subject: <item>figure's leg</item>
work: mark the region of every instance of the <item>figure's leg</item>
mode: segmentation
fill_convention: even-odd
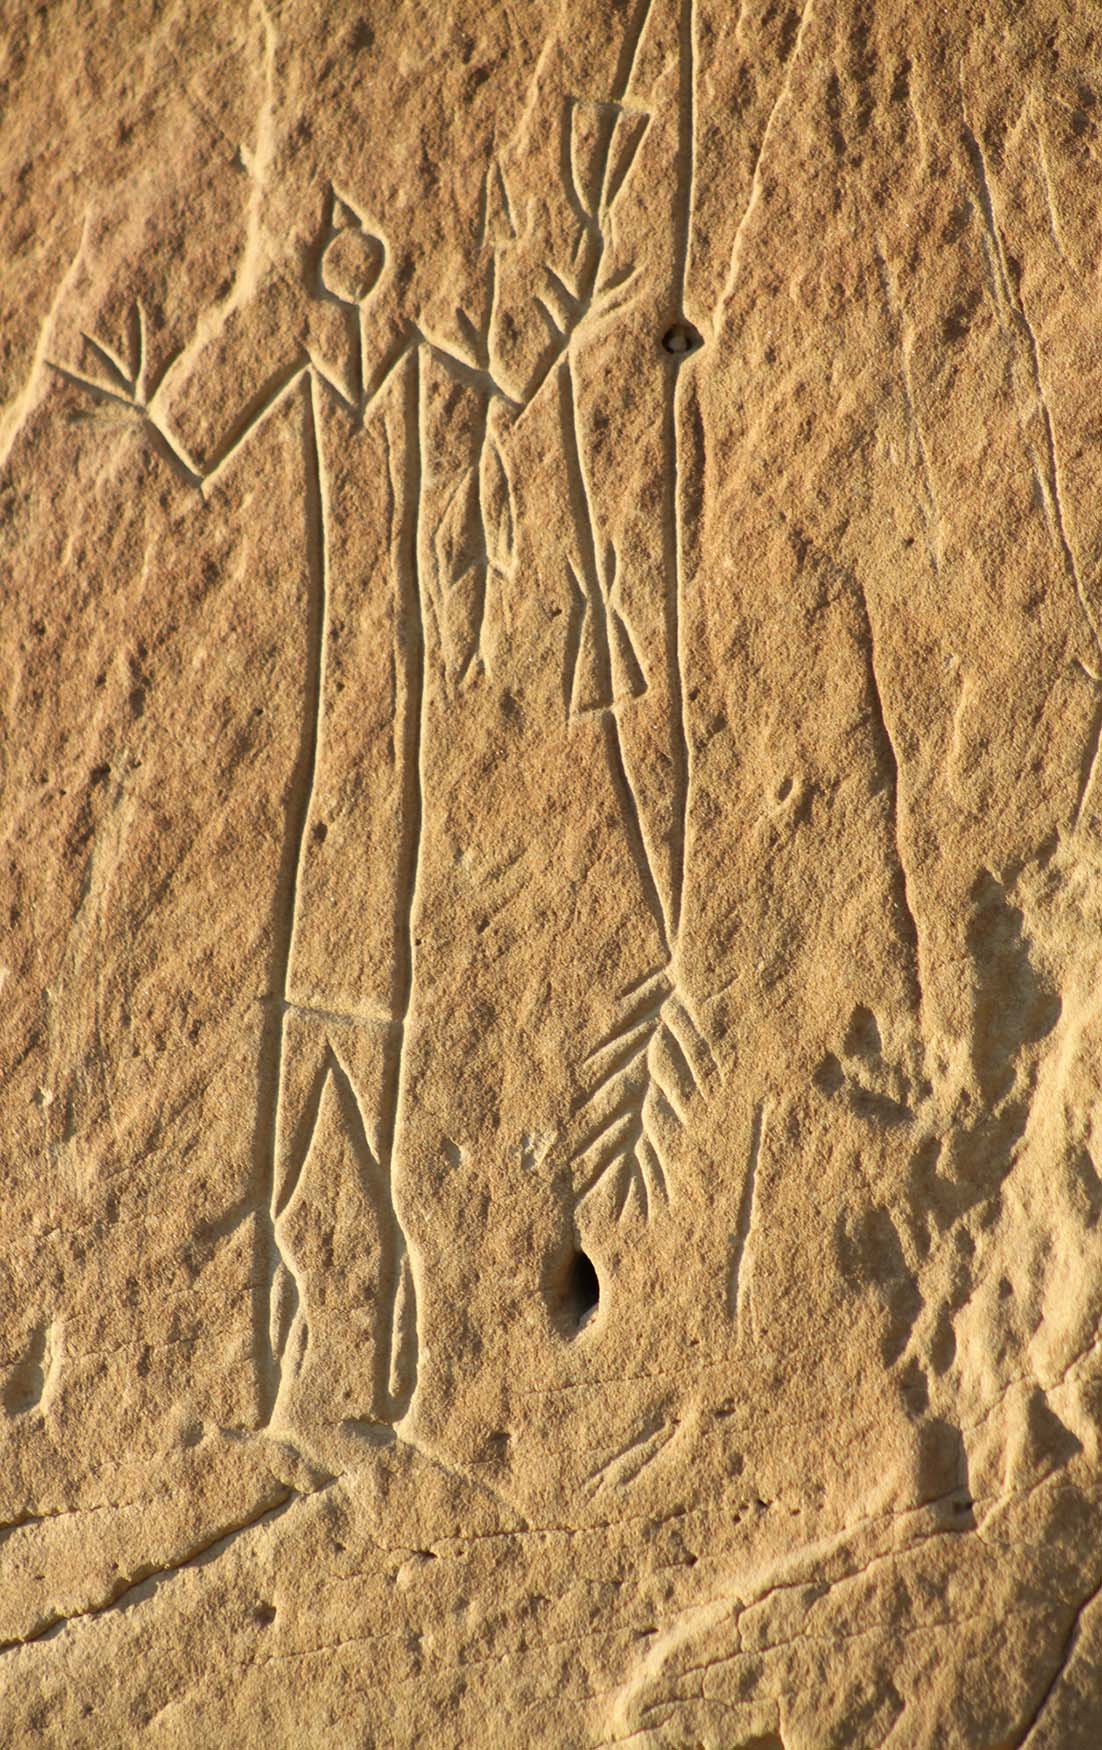
[[[388,1233],[390,1267],[384,1317],[389,1339],[383,1398],[387,1420],[398,1421],[410,1407],[417,1381],[418,1353],[416,1295],[407,1236],[400,1214],[400,1179],[408,1077],[409,1026],[414,1002],[425,799],[422,770],[428,699],[426,684],[426,632],[430,594],[428,554],[435,551],[438,530],[425,506],[432,501],[431,476],[426,461],[426,431],[432,428],[426,401],[422,350],[418,348],[405,362],[400,403],[391,410],[393,442],[403,458],[402,529],[397,556],[396,670],[399,678],[395,742],[399,752],[399,844],[395,872],[389,1029],[384,1049],[384,1070],[379,1104],[378,1151],[385,1205],[383,1225]]]
[[[409,1408],[417,1381],[418,1355],[417,1306],[408,1243],[394,1198],[394,1169],[400,1139],[406,1051],[406,1027],[403,1023],[389,1047],[386,1077],[387,1097],[393,1101],[394,1122],[385,1159],[385,1208],[381,1225],[386,1236],[386,1251],[381,1329],[386,1333],[379,1398],[386,1420],[398,1422]]]
[[[274,1133],[271,1201],[267,1216],[269,1248],[267,1339],[271,1382],[269,1389],[269,1425],[286,1425],[295,1383],[301,1373],[309,1339],[305,1289],[292,1237],[303,1183],[303,1170],[317,1131],[320,1108],[330,1070],[330,1050],[323,1028],[316,1023],[294,1027],[296,1050],[292,1059],[288,1051],[289,1016],[285,1013],[279,1018],[282,1031],[281,1068]]]
[[[325,1016],[291,1007],[285,1016],[284,1067],[277,1134],[271,1222],[272,1258],[269,1330],[274,1380],[270,1428],[316,1445],[338,1432],[359,1432],[396,1422],[408,1406],[416,1377],[416,1324],[408,1250],[392,1197],[389,1168],[380,1164],[381,1132],[364,1115],[385,1108],[396,1052],[392,1027],[365,1026],[349,1017]]]

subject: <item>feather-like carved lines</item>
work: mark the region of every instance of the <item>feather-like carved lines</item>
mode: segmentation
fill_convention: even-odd
[[[577,1206],[599,1192],[610,1194],[614,1218],[620,1220],[634,1197],[645,1221],[657,1203],[670,1203],[668,1158],[677,1136],[685,1124],[688,1105],[715,1066],[707,1043],[664,969],[630,993],[627,1007],[615,1026],[584,1059],[593,1081],[574,1103],[572,1118],[579,1121],[580,1133],[571,1154],[578,1175]]]

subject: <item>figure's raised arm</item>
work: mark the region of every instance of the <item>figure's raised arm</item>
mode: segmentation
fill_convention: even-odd
[[[147,376],[145,318],[138,302],[131,325],[131,364],[127,364],[107,341],[84,331],[82,337],[100,370],[95,376],[50,360],[49,366],[61,379],[94,398],[100,405],[115,405],[125,410],[142,426],[153,447],[187,483],[204,493],[227,463],[313,367],[306,349],[297,350],[238,411],[202,466],[175,432],[159,398],[171,360],[152,380]]]
[[[51,359],[46,363],[62,380],[88,394],[101,406],[116,405],[143,422],[155,448],[188,483],[196,487],[202,487],[203,476],[184,447],[159,421],[151,407],[163,382],[163,369],[152,384],[147,380],[145,316],[139,301],[132,308],[129,342],[131,361],[129,365],[108,342],[82,330],[80,335],[102,374],[92,376]]]
[[[344,322],[345,358],[334,365],[322,360],[301,340],[242,403],[201,459],[177,436],[167,405],[174,368],[190,364],[190,353],[204,343],[200,340],[166,360],[154,376],[149,371],[145,315],[139,301],[132,308],[125,360],[120,351],[102,338],[82,331],[82,338],[92,358],[91,373],[50,360],[50,366],[62,379],[103,404],[119,406],[141,424],[154,448],[187,483],[205,493],[226,465],[309,375],[319,380],[353,417],[363,417],[367,395],[364,367],[364,310],[383,272],[387,254],[382,240],[368,231],[347,201],[331,190],[324,230],[312,260],[310,293],[317,306],[337,307]]]

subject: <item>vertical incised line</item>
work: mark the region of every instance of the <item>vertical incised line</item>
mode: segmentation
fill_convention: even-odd
[[[671,937],[676,939],[681,920],[685,867],[685,850],[689,770],[689,749],[683,679],[682,618],[682,537],[680,507],[679,407],[679,367],[667,371],[665,418],[665,444],[667,459],[663,500],[663,550],[667,583],[665,591],[665,637],[670,726],[672,846],[671,895]]]
[[[596,656],[598,697],[606,702],[600,712],[612,783],[645,899],[659,931],[664,951],[670,951],[670,927],[655,876],[649,847],[637,801],[629,779],[623,753],[619,721],[614,707],[605,599],[597,554],[597,538],[577,419],[572,362],[569,352],[558,366],[561,428],[568,484],[579,547],[579,560],[584,586],[588,617],[592,646]]]
[[[322,734],[328,653],[328,494],[319,434],[318,380],[312,371],[308,379],[308,415],[306,425],[306,533],[310,587],[306,710],[308,725],[307,742],[304,753],[304,774],[293,827],[296,843],[293,893],[290,914],[290,931],[282,997],[286,1003],[290,995],[288,984],[298,926],[298,901],[306,844],[306,830],[313,801],[319,748]]]
[[[281,1139],[281,1109],[284,1075],[285,1022],[303,850],[315,776],[320,729],[327,610],[326,529],[315,385],[312,373],[304,378],[303,445],[305,486],[306,628],[303,694],[299,741],[288,792],[283,843],[274,909],[268,998],[261,1040],[257,1116],[254,1138],[257,1220],[254,1322],[260,1374],[259,1393],[262,1422],[269,1419],[279,1391],[279,1359],[273,1335],[273,1288],[281,1260],[274,1227]]]
[[[729,1291],[729,1309],[740,1330],[750,1293],[750,1269],[752,1262],[750,1243],[754,1222],[756,1189],[768,1104],[764,1099],[756,1107],[753,1114],[747,1167],[733,1241],[733,1251]]]
[[[683,314],[690,256],[694,180],[695,120],[694,12],[693,0],[682,0],[679,21],[678,131],[675,220],[675,280],[677,305]]]
[[[640,0],[630,26],[624,36],[612,86],[613,102],[622,103],[629,91],[642,38],[654,0]]]
[[[587,600],[591,637],[597,660],[597,688],[599,699],[611,698],[611,665],[590,495],[586,478],[578,426],[572,360],[569,351],[559,365],[560,421],[568,485],[579,546],[579,560]]]
[[[668,688],[671,723],[672,857],[671,924],[675,939],[680,926],[684,890],[690,775],[690,738],[684,682],[684,551],[680,441],[682,376],[689,367],[684,357],[668,366],[665,411],[666,490],[664,496],[664,553],[666,576],[666,641]],[[674,225],[674,303],[683,315],[689,258],[694,164],[694,103],[693,0],[682,0],[679,23],[678,139]]]
[[[392,1279],[387,1288],[390,1339],[385,1360],[384,1396],[390,1413],[399,1414],[407,1407],[415,1381],[416,1357],[404,1353],[415,1337],[415,1330],[399,1330],[404,1294],[412,1295],[407,1242],[394,1201],[394,1184],[407,1090],[408,1070],[408,1024],[413,999],[424,808],[425,717],[427,704],[423,586],[420,559],[423,459],[421,351],[415,347],[406,362],[403,406],[405,483],[402,538],[398,559],[399,594],[397,635],[402,682],[400,745],[400,835],[396,890],[393,1001],[394,1028],[389,1050],[381,1113],[379,1157],[388,1184],[394,1243]]]
[[[400,1065],[413,982],[414,932],[413,916],[422,830],[421,743],[424,684],[424,639],[419,566],[421,478],[421,434],[420,351],[412,348],[404,365],[404,482],[401,538],[397,557],[398,591],[396,635],[400,676],[400,717],[397,752],[399,767],[399,840],[395,887],[392,1002],[397,1047],[388,1098],[384,1098],[380,1138],[380,1156],[389,1163],[394,1147]]]
[[[473,642],[459,674],[460,684],[465,680],[476,660],[483,660],[483,637],[488,591],[489,568],[488,541],[483,490],[483,475],[489,430],[490,394],[480,395],[477,428],[476,492],[478,525],[477,532],[477,544],[478,556],[475,567],[478,580],[478,596],[475,608],[475,632]]]

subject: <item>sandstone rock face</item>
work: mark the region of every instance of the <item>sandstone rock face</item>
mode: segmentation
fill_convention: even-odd
[[[1058,1749],[1102,1744],[1102,349],[1102,28],[1090,5],[839,0],[457,0],[57,4],[7,9],[0,144],[0,574],[4,578],[0,1316],[0,1732],[6,1745],[946,1747]]]

